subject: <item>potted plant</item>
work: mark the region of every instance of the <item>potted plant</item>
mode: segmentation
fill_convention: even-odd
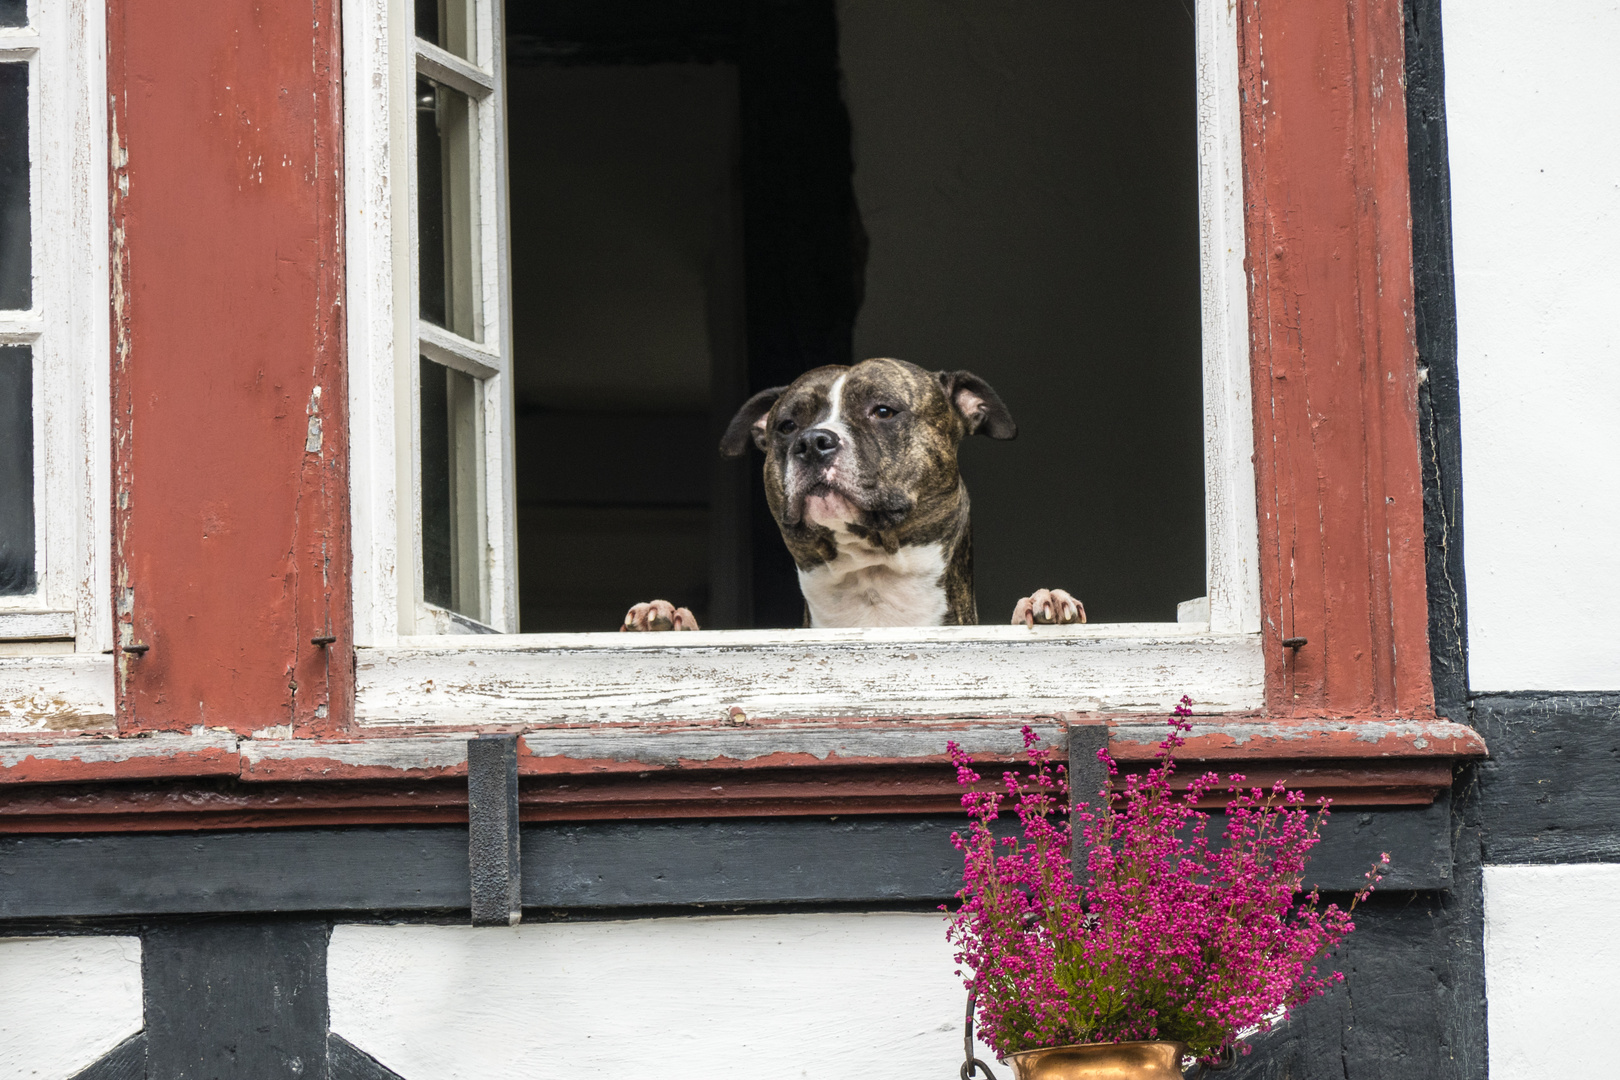
[[[1030,770],[1006,773],[1000,788],[984,786],[967,753],[949,744],[972,827],[953,838],[965,861],[959,909],[948,930],[983,1039],[1011,1064],[1018,1080],[1063,1077],[1180,1077],[1184,1058],[1215,1064],[1252,1032],[1263,1031],[1344,976],[1317,972],[1316,961],[1354,928],[1349,911],[1298,891],[1327,806],[1307,810],[1304,796],[1278,783],[1269,789],[1244,788],[1242,775],[1205,774],[1174,790],[1175,752],[1190,729],[1191,702],[1183,697],[1153,767],[1143,775],[1127,775],[1116,792],[1111,783],[1074,816],[1081,830],[1084,874],[1074,872],[1066,770],[1028,727],[1023,730]],[[1201,797],[1223,786],[1228,794],[1222,836],[1210,836],[1210,817],[1196,808]],[[1022,836],[996,837],[991,825],[1008,805],[1015,809]],[[1386,853],[1354,900],[1366,898],[1389,861]],[[1104,749],[1098,753],[1113,778],[1119,769]]]

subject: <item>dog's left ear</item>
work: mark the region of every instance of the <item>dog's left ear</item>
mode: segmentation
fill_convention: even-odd
[[[1005,405],[996,393],[984,380],[968,371],[941,371],[936,374],[947,397],[964,418],[968,434],[984,434],[994,439],[1009,440],[1017,436],[1017,427]]]
[[[750,438],[762,451],[766,446],[765,435],[766,419],[776,400],[787,390],[788,386],[779,386],[759,392],[744,403],[729,424],[720,442],[719,448],[722,455],[728,457],[738,457],[744,453]]]

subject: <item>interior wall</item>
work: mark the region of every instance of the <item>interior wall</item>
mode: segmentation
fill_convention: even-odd
[[[1006,622],[1017,598],[1040,586],[1068,588],[1084,601],[1091,621],[1174,621],[1177,603],[1205,594],[1194,42],[1191,8],[1178,0],[1146,0],[1126,5],[1096,0],[908,0],[880,3],[838,0],[840,58],[854,144],[854,185],[869,246],[864,300],[854,327],[855,357],[895,356],[931,369],[971,369],[1000,391],[1020,429],[1016,442],[968,439],[961,462],[972,500],[976,580],[981,622]]]
[[[737,78],[732,64],[661,64],[604,66],[510,65],[508,84],[522,630],[611,630],[630,604],[663,596],[690,607],[706,623],[711,605],[711,486],[718,459],[711,407],[714,378],[739,378],[735,201]]]

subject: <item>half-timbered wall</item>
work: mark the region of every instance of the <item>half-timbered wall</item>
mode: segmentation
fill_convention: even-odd
[[[570,729],[528,732],[522,745],[521,928],[468,928],[466,730],[361,732],[352,722],[340,8],[108,0],[114,537],[118,731],[9,732],[0,749],[0,1072],[68,1078],[614,1076],[657,1059],[675,1076],[948,1075],[958,1068],[961,1005],[936,911],[957,882],[950,772],[925,744],[944,728],[912,719],[763,731],[732,715],[699,729],[626,736],[622,751]],[[1587,0],[1525,32],[1522,7],[1419,0],[1241,0],[1237,49],[1265,679],[1249,709],[1205,722],[1194,745],[1203,760],[1288,779],[1341,801],[1311,874],[1326,891],[1346,891],[1381,849],[1396,866],[1337,959],[1348,981],[1265,1039],[1231,1076],[1449,1077],[1538,1076],[1526,1050],[1540,1029],[1582,1015],[1517,990],[1487,1002],[1491,978],[1537,983],[1578,937],[1620,851],[1612,746],[1620,724],[1620,639],[1585,614],[1617,600],[1606,485],[1614,385],[1599,297],[1613,290],[1614,169],[1583,133],[1613,131],[1614,5]],[[1141,716],[1043,703],[1036,722],[1056,742],[1091,724],[1129,761],[1152,744]],[[1009,759],[1020,716],[946,724],[991,759]],[[1560,1066],[1595,1068],[1572,1042]],[[73,1015],[46,1033],[44,1011]]]

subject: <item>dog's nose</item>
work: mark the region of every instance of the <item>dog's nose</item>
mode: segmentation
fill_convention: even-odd
[[[826,461],[836,453],[840,445],[840,439],[836,432],[825,428],[813,428],[805,431],[793,442],[792,454],[810,464],[818,464]]]

